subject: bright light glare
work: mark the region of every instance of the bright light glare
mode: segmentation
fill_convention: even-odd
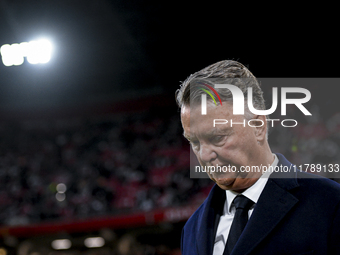
[[[32,64],[45,63],[49,62],[51,57],[52,50],[52,46],[50,42],[46,40],[40,40],[38,41],[33,41],[29,42],[27,58],[28,62]]]
[[[92,248],[101,247],[105,245],[105,240],[101,237],[93,237],[89,238],[86,238],[84,241],[84,245],[89,248]]]
[[[64,201],[66,197],[67,196],[63,193],[56,193],[56,197],[55,195],[56,199],[57,200],[60,202]]]
[[[68,249],[70,248],[72,244],[70,240],[66,239],[56,239],[58,240],[54,240],[51,244],[52,248],[54,248],[56,250]]]
[[[67,189],[66,185],[64,183],[60,183],[56,186],[56,190],[60,193],[65,193]]]
[[[11,44],[13,45],[6,44],[1,47],[0,50],[2,57],[3,64],[6,66],[19,65],[23,64],[24,60],[24,57],[27,57],[27,61],[31,64],[39,64],[39,63],[43,64],[49,62],[51,58],[53,49],[52,43],[45,39],[43,39],[36,41],[25,42],[18,44]]]

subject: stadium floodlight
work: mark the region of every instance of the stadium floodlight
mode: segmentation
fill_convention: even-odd
[[[1,46],[0,51],[2,58],[3,64],[6,66],[10,66],[14,65],[17,66],[23,64],[25,56],[30,64],[43,64],[49,62],[51,58],[52,54],[53,47],[51,42],[45,39],[35,41],[25,42],[19,44],[15,43],[11,45],[7,44]]]
[[[72,245],[71,241],[68,239],[59,239],[52,241],[51,245],[53,249],[58,250],[62,250],[69,249]]]
[[[65,193],[67,189],[67,186],[63,183],[59,183],[56,187],[57,192],[61,193]]]
[[[55,197],[57,201],[61,202],[65,200],[66,199],[66,195],[63,193],[58,193],[60,192],[56,193]]]
[[[105,245],[105,241],[104,238],[100,237],[89,237],[84,240],[84,245],[88,248],[96,248],[101,247]]]

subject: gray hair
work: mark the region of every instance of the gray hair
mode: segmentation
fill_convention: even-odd
[[[177,103],[180,108],[186,105],[194,104],[200,102],[201,95],[205,93],[201,88],[203,83],[212,86],[214,84],[231,84],[237,86],[243,93],[245,100],[245,118],[250,119],[254,116],[249,110],[246,103],[248,94],[247,91],[248,87],[251,87],[253,92],[253,105],[255,109],[261,110],[265,110],[265,103],[262,90],[259,83],[256,78],[245,66],[238,62],[233,60],[224,60],[211,65],[191,75],[184,81],[176,92],[176,99]],[[222,101],[232,103],[232,95],[230,91],[226,89],[220,89],[216,88],[215,90],[219,95]],[[209,97],[208,100],[212,100]]]

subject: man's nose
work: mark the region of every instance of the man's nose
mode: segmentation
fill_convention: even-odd
[[[200,158],[202,162],[208,163],[217,158],[217,153],[215,151],[213,146],[208,144],[201,144],[200,151]]]

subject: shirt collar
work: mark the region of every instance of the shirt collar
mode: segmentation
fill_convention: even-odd
[[[244,191],[244,192],[240,193],[230,190],[226,190],[226,200],[224,208],[224,213],[227,212],[229,213],[231,209],[232,202],[237,195],[241,194],[251,200],[256,204],[266,184],[269,177],[272,172],[271,171],[267,171],[262,174],[262,175],[253,185]],[[276,167],[278,163],[278,159],[275,153],[274,155],[274,160],[272,164],[271,163],[272,168]]]

